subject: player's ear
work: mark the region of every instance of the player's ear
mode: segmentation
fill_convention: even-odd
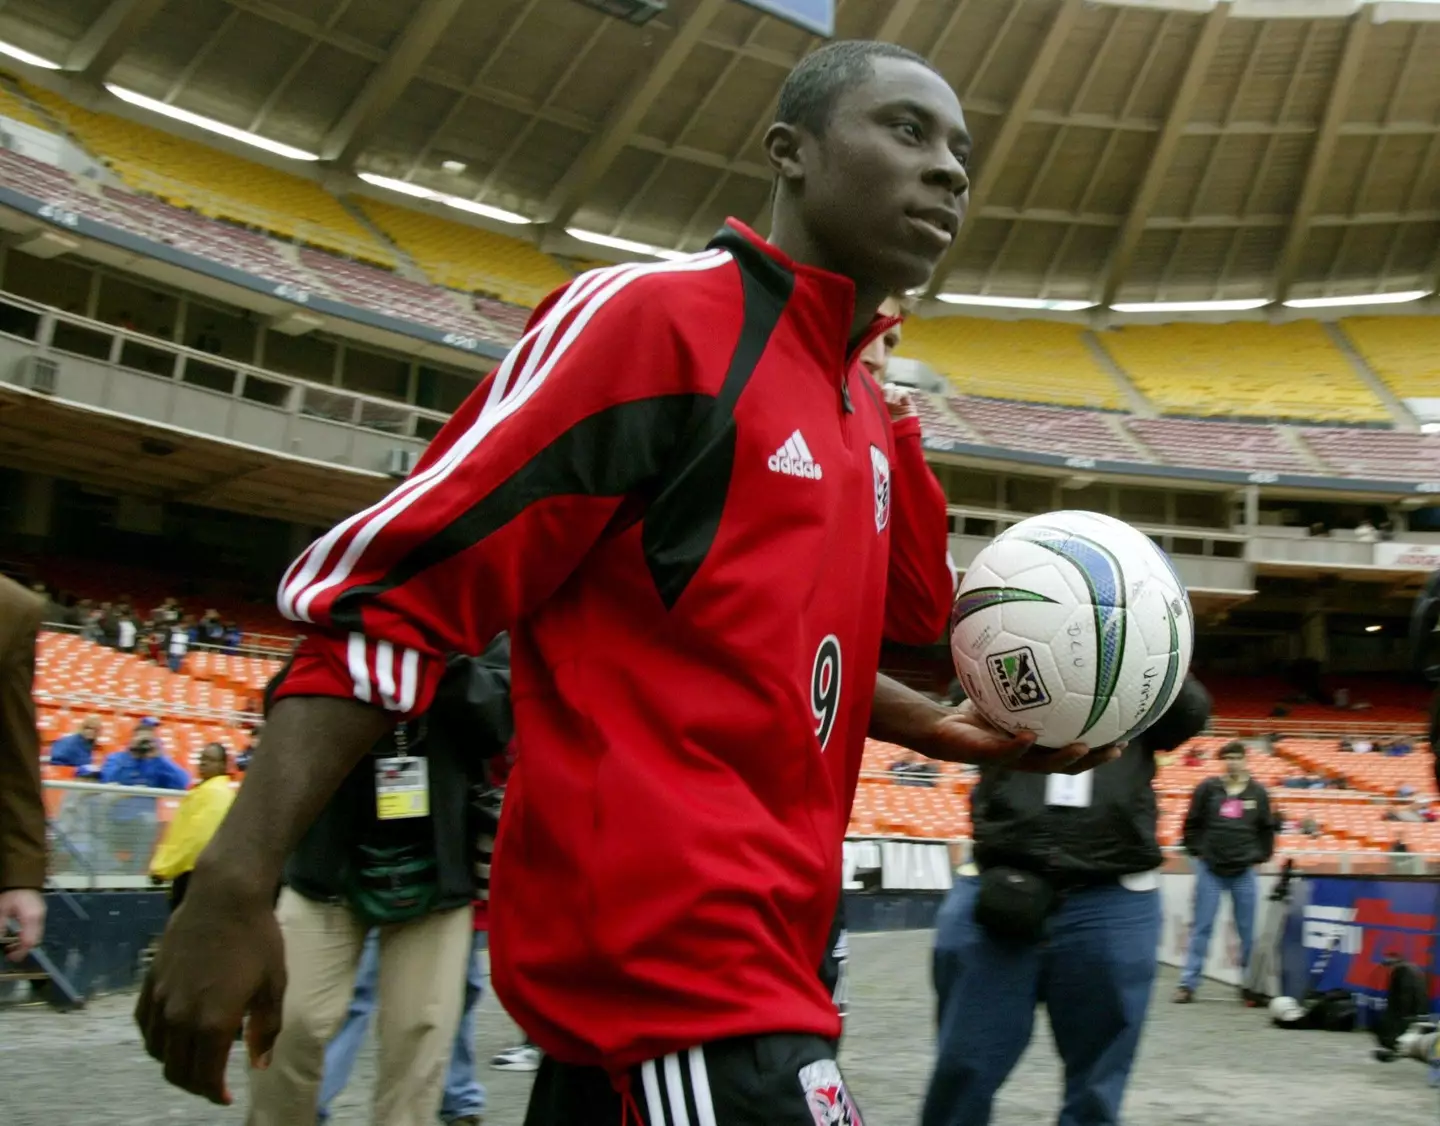
[[[804,148],[801,131],[792,124],[778,122],[771,125],[764,136],[763,143],[769,165],[781,180],[797,185],[804,180]]]

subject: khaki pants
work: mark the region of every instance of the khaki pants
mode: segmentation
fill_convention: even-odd
[[[380,964],[375,1025],[379,1044],[373,1121],[376,1126],[433,1126],[439,1112],[445,1074],[461,1012],[473,926],[472,909],[465,907],[380,929]],[[312,1126],[315,1120],[326,1045],[342,1024],[351,998],[366,929],[345,906],[310,901],[286,888],[278,901],[277,916],[284,939],[288,981],[282,1009],[283,1024],[267,1070],[250,1072],[251,1104],[246,1126]]]

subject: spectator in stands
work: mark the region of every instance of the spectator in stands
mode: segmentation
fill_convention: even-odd
[[[46,822],[39,768],[39,742],[33,693],[36,641],[45,603],[11,580],[0,575],[0,938],[8,938],[13,927],[15,932],[8,954],[10,961],[21,961],[43,938],[46,905],[40,891],[44,885],[46,857]]]
[[[225,624],[221,641],[222,646],[227,653],[233,654],[238,652],[243,640],[242,630],[236,622],[230,621]]]
[[[938,917],[933,966],[938,1002],[938,1054],[921,1117],[922,1126],[987,1126],[993,1099],[1031,1040],[1036,1002],[1043,1000],[1066,1077],[1060,1121],[1065,1126],[1107,1126],[1116,1122],[1157,972],[1162,916],[1157,870],[1162,863],[1154,782],[1156,752],[1173,749],[1201,731],[1209,720],[1210,698],[1198,682],[1188,678],[1174,705],[1154,726],[1130,742],[1114,765],[1075,776],[1039,777],[1002,766],[982,768],[982,780],[972,793],[975,861],[980,872],[957,879]]]
[[[228,772],[228,751],[221,743],[210,743],[202,750],[199,766],[200,784],[181,801],[151,862],[151,876],[171,881],[170,908],[173,913],[183,900],[190,876],[201,853],[218,828],[234,799]]]
[[[207,610],[199,624],[199,635],[198,640],[209,645],[219,645],[223,639],[225,631],[225,626],[217,610],[212,608]]]
[[[110,754],[105,760],[100,773],[100,782],[120,785],[185,790],[190,785],[190,775],[162,752],[158,732],[159,720],[148,716],[139,723],[128,748]]]
[[[1249,964],[1252,949],[1257,887],[1254,867],[1271,859],[1275,845],[1276,823],[1265,788],[1251,777],[1245,767],[1246,747],[1241,741],[1228,742],[1218,753],[1225,766],[1224,775],[1207,778],[1195,787],[1184,824],[1184,846],[1194,859],[1195,891],[1191,937],[1187,958],[1174,999],[1181,1004],[1193,1001],[1206,958],[1221,894],[1229,893],[1241,945],[1241,975]]]
[[[1393,854],[1405,854],[1411,851],[1408,845],[1403,837],[1397,836],[1392,843],[1390,847],[1389,852]]]
[[[77,731],[56,740],[51,746],[49,752],[50,765],[75,768],[77,777],[93,773],[93,754],[102,729],[100,718],[92,715],[85,718]]]
[[[263,720],[255,723],[248,733],[246,745],[236,758],[236,768],[241,774],[247,771],[253,756],[258,748],[264,728]]]
[[[1376,528],[1366,517],[1362,517],[1355,529],[1355,535],[1357,540],[1364,543],[1375,543],[1379,538],[1379,534]]]
[[[186,617],[170,628],[167,646],[168,666],[172,672],[179,673],[183,667],[191,642],[191,630],[193,623],[190,618]]]
[[[905,750],[900,758],[890,764],[889,771],[895,778],[895,783],[899,785],[926,787],[933,787],[938,773],[938,764],[925,759],[913,750]]]
[[[116,647],[120,652],[129,653],[134,651],[138,636],[138,627],[128,607],[124,607],[118,613],[116,619]]]

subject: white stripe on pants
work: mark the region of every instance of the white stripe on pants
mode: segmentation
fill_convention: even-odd
[[[438,1115],[446,1070],[460,1016],[473,927],[472,910],[468,906],[380,929],[380,964],[375,1025],[378,1041],[374,1126],[432,1126]],[[282,893],[276,912],[284,940],[288,982],[282,1009],[283,1025],[267,1071],[250,1071],[251,1104],[246,1126],[307,1126],[314,1123],[326,1045],[341,1025],[350,1001],[366,928],[345,906],[310,901],[287,888]]]

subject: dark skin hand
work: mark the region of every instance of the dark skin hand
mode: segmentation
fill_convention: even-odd
[[[983,766],[1002,765],[1015,771],[1078,774],[1116,759],[1124,744],[1093,750],[1081,742],[1056,750],[1034,747],[1034,734],[1024,730],[1012,736],[994,728],[983,719],[968,700],[957,709],[940,705],[887,676],[877,676],[869,733],[872,737],[910,748],[930,758]]]
[[[233,806],[196,866],[185,900],[169,921],[134,1012],[148,1053],[163,1064],[166,1081],[224,1106],[233,1101],[224,1079],[230,1048],[246,1014],[245,1036],[251,1064],[263,1068],[280,1029],[282,1000],[286,983],[283,942],[274,912],[274,897],[285,859],[345,777],[391,725],[382,711],[354,701],[322,698],[292,698],[277,703],[267,723],[264,750],[254,758]]]

